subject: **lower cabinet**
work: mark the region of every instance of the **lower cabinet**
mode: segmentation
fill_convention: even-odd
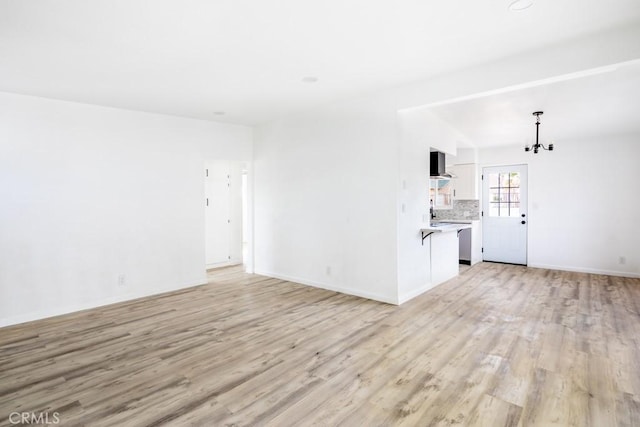
[[[434,286],[446,281],[458,275],[459,269],[459,246],[457,234],[454,230],[453,232],[435,233],[431,235],[432,240],[431,245],[431,281]]]

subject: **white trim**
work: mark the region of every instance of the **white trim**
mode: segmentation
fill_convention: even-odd
[[[436,287],[438,285],[435,285],[431,283],[428,283],[415,290],[413,290],[404,294],[399,296],[398,303],[400,305]]]
[[[205,276],[204,278],[178,286],[173,286],[154,290],[150,292],[132,292],[106,298],[100,301],[95,301],[62,307],[52,307],[45,310],[4,318],[0,318],[0,327],[4,327],[18,324],[77,312],[113,304],[161,294],[191,287],[202,285],[208,283]]]
[[[226,261],[215,263],[206,264],[206,268],[207,270],[212,269],[230,266],[238,265],[242,264],[242,260],[240,259],[231,259]]]
[[[331,285],[291,276],[284,275],[256,269],[254,274],[270,277],[287,281],[304,285],[328,290],[381,302],[394,305],[398,305],[397,300],[378,294],[355,289]]]
[[[545,264],[529,263],[526,267],[537,268],[565,271],[577,272],[582,273],[603,275],[621,277],[636,278],[640,278],[640,273],[629,272],[608,270],[588,268],[567,266],[551,265]]]
[[[437,107],[476,99],[531,88],[572,80],[579,78],[609,73],[613,72],[624,66],[636,64],[639,60],[635,59],[617,63],[564,74],[523,83],[508,86],[495,89],[478,92],[467,95],[451,98],[422,105],[415,107],[411,107],[400,109],[399,112],[413,111]]]

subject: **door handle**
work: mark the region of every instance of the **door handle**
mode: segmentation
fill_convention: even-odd
[[[526,224],[526,221],[522,220],[521,223],[522,224]]]

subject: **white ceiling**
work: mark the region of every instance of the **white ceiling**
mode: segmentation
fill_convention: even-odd
[[[326,101],[420,80],[432,75],[458,69],[614,27],[640,22],[639,0],[538,0],[524,12],[509,12],[507,7],[511,0],[320,0],[0,0],[0,90],[159,113],[253,125]],[[304,76],[319,77],[317,84],[302,83]],[[215,111],[226,111],[224,116],[215,115]]]
[[[544,144],[609,135],[640,134],[640,60],[600,73],[533,87],[432,107],[430,111],[460,131],[469,141],[460,141],[460,146],[485,147],[519,144],[523,145],[535,143],[535,117],[531,114],[536,111],[545,112],[540,118],[540,142]]]

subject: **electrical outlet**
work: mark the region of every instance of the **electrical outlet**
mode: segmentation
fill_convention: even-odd
[[[623,265],[626,264],[626,257],[622,256],[620,256],[619,259],[619,264]]]
[[[118,277],[118,286],[120,287],[124,287],[125,285],[125,280],[126,278],[124,274],[120,274]]]
[[[331,266],[327,266],[326,269],[326,273],[327,275],[331,275]]]

